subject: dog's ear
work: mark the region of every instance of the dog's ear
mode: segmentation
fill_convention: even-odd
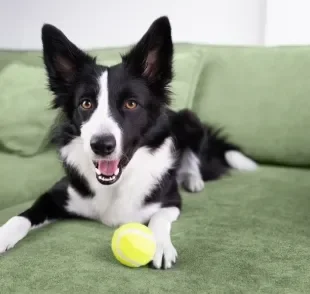
[[[42,28],[43,57],[49,80],[51,90],[58,94],[56,90],[62,91],[73,82],[76,75],[85,64],[94,62],[94,60],[70,41],[60,30],[53,26],[45,23]]]
[[[153,22],[148,30],[141,39],[127,54],[123,56],[123,61],[130,71],[137,76],[142,76],[151,84],[159,84],[163,86],[167,85],[172,80],[172,69],[173,47],[171,32],[171,28],[169,20],[167,17],[163,16]]]

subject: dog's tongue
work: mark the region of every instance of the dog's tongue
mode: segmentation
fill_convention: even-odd
[[[98,168],[101,173],[102,174],[108,176],[112,176],[116,171],[118,167],[119,161],[119,160],[108,161],[104,160],[100,160],[98,163]]]

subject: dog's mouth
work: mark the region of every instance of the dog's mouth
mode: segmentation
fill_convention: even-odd
[[[120,178],[122,171],[122,169],[120,165],[120,160],[100,160],[96,161],[93,161],[95,168],[96,173],[96,177],[99,182],[104,185],[110,185],[114,183]]]

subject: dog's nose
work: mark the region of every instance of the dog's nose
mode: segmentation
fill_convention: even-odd
[[[112,135],[105,135],[103,136],[97,136],[91,139],[90,146],[94,153],[101,156],[105,156],[109,155],[115,150],[116,146],[116,141],[114,136]]]

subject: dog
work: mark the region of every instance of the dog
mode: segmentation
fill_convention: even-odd
[[[178,219],[182,206],[179,190],[180,185],[192,192],[197,192],[203,189],[205,181],[217,179],[232,167],[241,170],[256,170],[256,163],[241,152],[240,148],[228,142],[209,126],[202,124],[196,115],[189,110],[175,111],[169,110],[170,96],[170,83],[173,77],[173,45],[169,19],[164,16],[155,20],[137,44],[124,54],[120,63],[110,67],[98,64],[95,59],[77,47],[57,28],[49,24],[44,24],[42,28],[43,57],[50,91],[54,94],[53,107],[60,109],[62,116],[54,130],[53,141],[57,147],[66,175],[50,189],[38,198],[30,208],[20,214],[9,219],[0,229],[0,254],[13,247],[34,228],[62,219],[83,218],[99,221],[108,226],[117,226],[130,222],[138,222],[147,225],[153,231],[156,243],[156,252],[151,263],[155,269],[170,269],[176,261],[177,252],[171,241],[170,235],[172,223]]]

